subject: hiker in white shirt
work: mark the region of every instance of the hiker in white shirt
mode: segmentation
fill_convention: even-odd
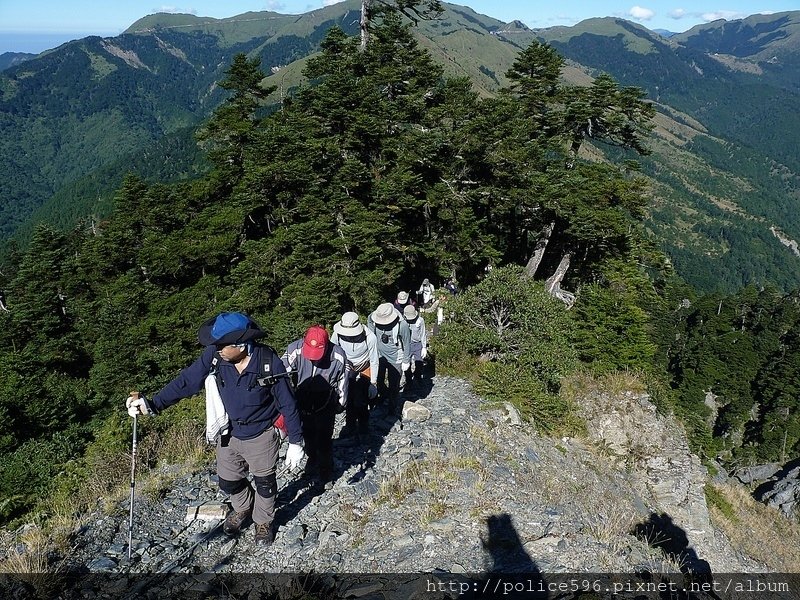
[[[369,406],[377,398],[377,378],[379,367],[376,335],[361,323],[358,314],[354,312],[344,312],[340,321],[334,324],[331,342],[340,346],[347,356],[349,379],[345,427],[340,433],[340,437],[355,434],[364,434],[368,432]]]

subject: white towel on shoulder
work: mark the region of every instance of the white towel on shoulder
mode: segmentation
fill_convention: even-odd
[[[206,438],[209,443],[215,443],[218,436],[227,434],[230,423],[229,418],[222,401],[218,388],[215,375],[209,374],[205,380],[206,402]]]

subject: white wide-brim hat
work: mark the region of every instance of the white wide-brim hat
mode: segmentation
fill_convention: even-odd
[[[397,311],[392,304],[387,302],[378,306],[371,316],[373,322],[378,325],[388,325],[392,323],[397,319],[398,315]]]
[[[364,327],[360,322],[358,314],[354,312],[345,312],[342,316],[340,321],[333,325],[333,329],[338,335],[345,336],[354,336],[359,335],[364,332]]]

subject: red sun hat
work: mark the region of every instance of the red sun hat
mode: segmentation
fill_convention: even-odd
[[[302,348],[302,356],[307,359],[312,361],[321,359],[324,355],[329,339],[327,330],[322,325],[314,325],[307,330]]]

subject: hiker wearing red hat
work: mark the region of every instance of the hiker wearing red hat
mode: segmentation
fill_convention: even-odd
[[[346,355],[340,346],[331,342],[326,329],[321,325],[314,325],[308,329],[304,337],[290,343],[282,357],[285,367],[296,373],[295,396],[302,424],[307,456],[306,473],[324,486],[331,481],[333,473],[332,439],[335,419],[335,415],[343,410],[347,400],[348,384]]]

